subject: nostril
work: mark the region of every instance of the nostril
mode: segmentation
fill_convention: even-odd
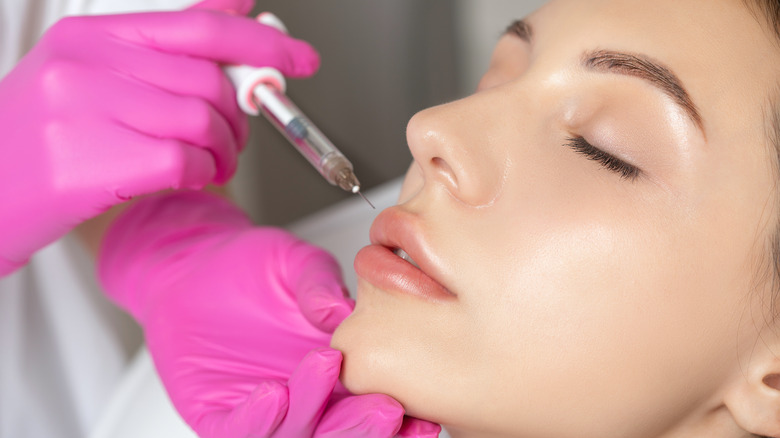
[[[776,390],[780,390],[780,374],[772,374],[767,376],[763,379],[763,383],[767,386],[771,388]]]
[[[443,159],[439,157],[433,157],[431,160],[431,166],[435,169],[438,174],[442,176],[451,187],[453,189],[458,189],[458,181],[456,176],[453,170],[447,162]]]

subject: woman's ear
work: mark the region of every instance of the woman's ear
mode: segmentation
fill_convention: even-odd
[[[725,404],[737,424],[743,429],[753,434],[770,437],[780,437],[780,335],[775,328],[774,331],[767,330],[765,336],[760,337],[747,362],[726,393]]]

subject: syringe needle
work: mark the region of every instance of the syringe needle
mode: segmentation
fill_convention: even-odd
[[[356,193],[362,197],[372,208],[372,209],[376,209],[376,207],[363,195],[361,191],[358,190]]]

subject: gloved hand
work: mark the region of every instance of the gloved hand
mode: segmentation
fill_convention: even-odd
[[[201,188],[210,182],[225,183],[235,171],[237,155],[248,137],[248,121],[236,104],[235,91],[221,70],[220,62],[274,67],[289,77],[311,76],[319,67],[319,56],[311,46],[244,16],[253,6],[253,0],[206,0],[184,11],[65,18],[51,27],[37,44],[0,83],[0,277],[23,265],[32,253],[67,233],[72,227],[131,197],[170,188]]]
[[[143,327],[149,349],[163,383],[181,416],[202,438],[277,437],[390,437],[397,433],[403,422],[403,407],[386,395],[351,396],[338,382],[341,352],[327,348],[334,328],[352,311],[353,302],[345,296],[339,265],[329,254],[279,229],[254,227],[239,209],[227,201],[209,193],[181,192],[150,196],[129,207],[107,230],[98,260],[99,277],[110,297],[132,314]],[[430,423],[408,419],[401,436],[436,437],[441,428]]]

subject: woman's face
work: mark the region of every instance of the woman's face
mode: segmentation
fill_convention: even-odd
[[[765,290],[754,282],[768,255],[766,241],[775,226],[772,151],[766,139],[765,110],[776,80],[777,50],[756,17],[740,0],[554,0],[501,38],[477,93],[463,99],[420,112],[408,124],[408,143],[415,160],[407,176],[399,205],[381,213],[371,229],[372,245],[361,251],[354,262],[359,279],[357,308],[337,331],[332,344],[345,353],[343,381],[352,392],[384,392],[402,402],[409,414],[439,422],[451,430],[537,437],[647,437],[660,435],[719,406],[725,381],[739,376],[767,315]],[[421,269],[392,254],[395,247],[405,250]]]

